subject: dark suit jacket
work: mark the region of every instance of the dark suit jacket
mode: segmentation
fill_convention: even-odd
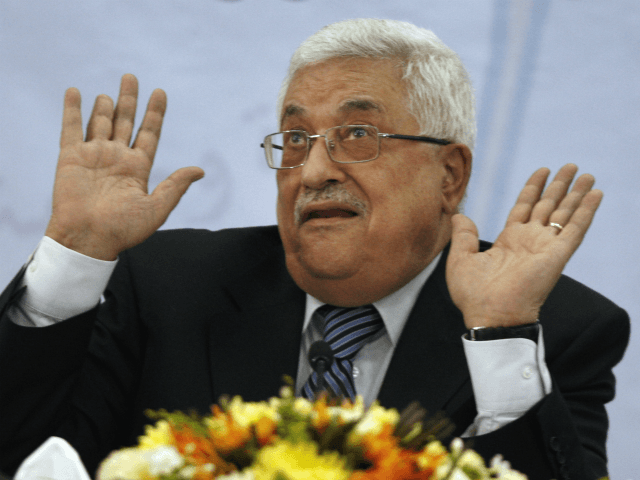
[[[248,401],[263,400],[278,393],[283,373],[296,377],[306,296],[288,275],[276,226],[214,232],[189,230],[159,232],[143,244],[123,253],[105,294],[106,302],[96,309],[46,329],[18,327],[5,318],[6,306],[17,297],[16,278],[0,297],[0,451],[0,469],[14,470],[22,459],[50,435],[63,436],[77,449],[90,472],[111,449],[134,444],[147,420],[142,413],[146,408],[206,411],[222,394],[241,395]],[[614,378],[610,369],[621,359],[628,340],[629,324],[627,314],[604,297],[563,276],[541,311],[548,365],[554,381],[554,391],[520,419],[495,432],[474,438],[472,446],[489,459],[499,452],[532,478],[596,478],[605,474],[607,418],[604,405],[614,397]],[[446,253],[420,294],[405,327],[378,398],[383,406],[401,409],[417,399],[431,414],[443,409],[454,422],[458,436],[473,420],[477,412],[460,337],[465,331],[462,316],[449,297],[444,276]]]

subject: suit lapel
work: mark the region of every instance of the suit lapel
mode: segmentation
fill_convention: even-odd
[[[230,302],[223,321],[213,322],[210,332],[211,364],[213,391],[216,397],[222,394],[241,395],[246,401],[260,401],[278,394],[279,389],[283,384],[282,376],[286,374],[295,379],[297,371],[305,304],[305,294],[295,284],[286,270],[281,246],[275,251],[265,254],[262,261],[227,283],[226,289]]]
[[[247,401],[260,401],[277,394],[284,373],[296,379],[306,296],[294,283],[286,269],[282,247],[277,248],[263,253],[262,260],[243,273],[229,280],[225,289],[229,300],[223,318],[212,322],[209,341],[211,378],[215,397],[223,394],[240,395]],[[408,319],[393,356],[378,397],[382,406],[402,409],[416,399],[431,415],[442,409],[457,426],[456,434],[460,434],[473,420],[476,413],[467,364],[460,338],[466,331],[461,314],[450,298],[445,279],[447,247],[436,269],[421,291]]]
[[[408,319],[393,356],[378,398],[383,406],[402,409],[416,399],[431,415],[444,409],[449,417],[459,417],[463,408],[462,417],[453,419],[455,423],[461,424],[473,421],[475,409],[467,364],[462,345],[461,337],[466,331],[461,313],[452,302],[446,286],[445,275],[447,248],[434,272],[421,291]]]

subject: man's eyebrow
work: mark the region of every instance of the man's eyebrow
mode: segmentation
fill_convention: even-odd
[[[304,108],[297,105],[290,105],[285,108],[285,109],[282,116],[281,122],[282,122],[289,117],[294,116],[304,116],[306,112]]]
[[[374,102],[369,100],[359,99],[352,99],[345,102],[340,106],[339,110],[344,113],[348,113],[354,111],[367,111],[374,110],[379,112],[382,110],[379,105]]]
[[[349,113],[355,111],[369,111],[374,110],[378,112],[382,111],[381,107],[373,101],[361,99],[352,99],[344,102],[338,109],[341,113]],[[288,117],[299,116],[305,116],[307,112],[305,108],[297,105],[289,105],[284,110],[281,121],[281,125]]]

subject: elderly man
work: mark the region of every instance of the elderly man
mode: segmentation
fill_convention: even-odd
[[[156,232],[190,184],[204,175],[198,167],[180,168],[148,195],[147,180],[159,138],[166,102],[163,91],[154,90],[137,137],[130,148],[138,86],[133,75],[124,75],[116,108],[108,96],[98,96],[83,140],[78,90],[67,90],[51,221],[35,255],[2,295],[0,330],[0,466],[10,469],[51,434],[64,437],[78,450],[90,471],[112,449],[133,442],[145,422],[145,408],[206,410],[222,393],[239,394],[252,401],[276,394],[283,373],[294,376],[298,393],[311,397],[323,382],[336,393],[403,409],[414,398],[433,413],[443,409],[456,425],[455,435],[464,434],[484,456],[502,453],[531,478],[596,478],[606,474],[606,403],[614,397],[613,366],[621,359],[628,337],[628,316],[614,304],[560,273],[584,236],[602,197],[590,175],[579,176],[570,190],[577,168],[565,165],[545,190],[548,170],[540,169],[526,183],[495,245],[481,244],[472,221],[458,213],[470,175],[475,132],[471,86],[459,58],[430,32],[399,21],[357,20],[330,25],[307,40],[295,53],[277,105],[281,131],[266,137],[263,144],[269,166],[278,170],[277,226],[214,232],[192,230]],[[324,339],[332,346],[336,358],[321,383],[306,360],[311,343]],[[353,334],[347,353],[330,341],[344,329]]]

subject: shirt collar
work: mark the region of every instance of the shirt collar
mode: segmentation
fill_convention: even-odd
[[[435,269],[442,254],[441,251],[432,261],[432,262],[407,284],[398,290],[380,300],[373,303],[381,316],[390,339],[395,347],[398,340],[419,293],[424,285]],[[305,316],[303,328],[303,332],[306,330],[316,309],[325,304],[325,303],[306,293],[306,299]]]

